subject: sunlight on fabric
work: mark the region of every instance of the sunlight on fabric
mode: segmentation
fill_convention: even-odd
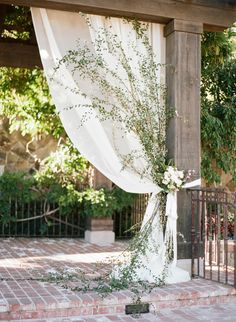
[[[132,96],[132,82],[126,82],[129,78],[119,64],[119,60],[109,48],[108,40],[103,36],[100,48],[97,48],[93,40],[100,36],[99,29],[108,30],[118,38],[125,56],[130,65],[131,70],[140,87],[140,91],[135,91],[135,96],[141,103],[143,90],[146,85],[141,76],[140,68],[139,53],[146,55],[144,44],[139,39],[135,30],[132,25],[123,19],[115,18],[106,19],[105,17],[90,15],[84,16],[77,13],[31,8],[33,21],[40,52],[47,52],[48,56],[41,56],[44,69],[48,80],[51,93],[64,127],[69,137],[80,152],[84,156],[103,174],[121,188],[127,191],[137,193],[153,193],[144,217],[144,222],[155,214],[155,219],[153,223],[153,228],[148,241],[150,247],[159,248],[158,253],[148,252],[142,259],[144,265],[137,273],[139,279],[154,282],[153,276],[158,276],[166,267],[167,244],[159,220],[160,215],[158,194],[162,189],[154,182],[147,159],[143,152],[143,147],[139,139],[133,131],[131,136],[121,131],[122,126],[113,120],[101,121],[94,110],[89,109],[89,119],[81,124],[86,111],[91,104],[94,95],[102,99],[105,94],[89,79],[73,72],[73,67],[62,62],[55,75],[55,69],[68,52],[77,49],[78,41],[81,47],[86,45],[93,54],[102,56],[103,60],[112,72],[108,75],[104,74],[104,79],[108,80],[114,87],[118,86],[113,72],[118,76],[122,84]],[[154,55],[150,55],[158,66],[165,63],[165,39],[163,33],[164,25],[148,23],[147,28],[147,33]],[[174,259],[167,269],[169,275],[166,281],[170,283],[187,281],[191,278],[187,272],[176,267],[177,250],[176,243],[176,223],[177,215],[168,218],[167,230],[173,239],[174,247]],[[133,159],[135,171],[125,166],[119,155],[128,155],[134,151],[140,156]],[[89,261],[93,258],[93,254],[83,255],[66,256],[65,259]],[[164,82],[166,76],[159,70],[154,77],[159,83]],[[176,196],[168,199],[174,202],[173,208],[175,212],[176,206]],[[116,97],[107,97],[112,103],[117,102]],[[143,106],[148,105],[149,101],[144,100]],[[132,111],[132,103],[127,110]]]
[[[49,55],[47,51],[43,49],[41,50],[40,51],[40,55],[42,59],[48,59],[49,57]]]

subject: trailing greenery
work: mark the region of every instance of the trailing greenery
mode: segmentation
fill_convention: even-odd
[[[201,117],[202,131],[202,175],[209,184],[220,182],[219,170],[223,170],[232,175],[235,182],[235,118],[235,66],[234,51],[235,53],[234,29],[232,28],[225,32],[209,33],[204,33],[202,40],[202,83],[201,87],[202,97],[202,113]],[[0,68],[0,114],[9,118],[11,132],[18,128],[23,135],[28,134],[33,135],[42,133],[51,134],[58,138],[64,131],[51,101],[46,81],[41,70],[31,70],[12,68]],[[29,8],[15,6],[13,11],[6,17],[5,23],[9,28],[4,31],[3,37],[9,37],[26,40],[29,38],[32,27]],[[25,32],[14,30],[15,25],[20,25]],[[143,72],[145,72],[145,64],[142,64]]]
[[[202,96],[201,117],[202,164],[202,175],[208,184],[216,183],[220,183],[221,179],[219,169],[232,175],[232,179],[236,184],[236,59],[234,55],[235,49],[235,34],[232,30],[220,33],[204,33],[202,44],[202,79],[201,92]]]
[[[101,121],[110,120],[116,123],[116,125],[124,134],[131,133],[135,135],[141,144],[142,151],[132,151],[129,154],[119,155],[122,160],[123,166],[138,174],[142,177],[146,177],[165,189],[165,184],[162,183],[164,173],[169,163],[167,159],[166,140],[166,126],[171,113],[166,108],[165,93],[165,85],[160,83],[158,75],[160,69],[165,67],[158,64],[149,41],[145,24],[138,23],[137,21],[131,21],[136,34],[144,49],[144,53],[139,52],[133,44],[129,44],[134,57],[127,55],[118,36],[110,31],[109,29],[101,28],[98,32],[95,42],[96,53],[92,52],[87,44],[78,45],[77,49],[69,52],[61,61],[58,67],[59,71],[61,64],[66,64],[75,76],[91,82],[95,88],[99,88],[101,96],[89,94],[89,99],[91,99],[91,104],[80,104],[70,107],[75,108],[88,107],[82,119],[81,125],[89,119],[91,109],[94,109]],[[104,51],[108,56],[113,55],[118,63],[111,67],[103,56]],[[139,169],[135,163],[135,159],[143,158],[147,164],[145,169]],[[87,98],[87,93],[81,93],[79,86],[70,90]],[[136,58],[137,63],[136,70],[133,65]],[[121,72],[125,74],[125,80],[120,76]],[[104,38],[109,46],[104,46]],[[57,73],[55,72],[54,78],[57,79]],[[87,21],[90,26],[89,18]]]
[[[76,269],[58,269],[54,272],[50,272],[46,275],[42,274],[40,277],[41,281],[49,283],[54,283],[65,289],[69,289],[75,292],[95,292],[102,298],[104,298],[110,294],[115,291],[125,290],[129,290],[131,293],[132,300],[134,304],[142,304],[142,296],[151,293],[157,287],[156,283],[151,285],[145,282],[141,281],[134,282],[134,281],[125,279],[119,280],[112,278],[110,278],[109,273],[105,273],[105,275],[99,275],[100,270],[107,271],[109,272],[109,268],[112,264],[109,259],[104,263],[96,263],[94,269],[94,273],[84,271],[78,268]],[[134,312],[133,317],[139,317],[140,313],[138,306],[136,311]],[[158,286],[163,286],[162,280]]]
[[[125,124],[126,131],[135,133],[139,137],[143,150],[140,156],[135,153],[121,156],[124,166],[138,173],[143,177],[151,178],[158,185],[162,187],[165,191],[160,194],[160,224],[164,233],[168,222],[165,215],[166,195],[169,190],[174,191],[180,187],[175,181],[174,187],[171,179],[168,184],[164,174],[168,171],[169,161],[166,156],[165,139],[166,125],[170,116],[167,112],[165,101],[165,87],[155,82],[160,65],[156,64],[142,25],[133,21],[137,34],[137,38],[142,39],[147,50],[147,56],[143,57],[136,53],[140,60],[138,67],[142,81],[138,83],[135,73],[129,65],[129,61],[123,52],[117,37],[113,38],[107,32],[106,36],[110,43],[110,51],[122,57],[121,63],[123,70],[127,75],[128,87],[113,87],[107,80],[101,83],[100,72],[106,72],[110,77],[120,81],[117,77],[117,70],[111,71],[102,59],[102,55],[94,57],[87,49],[70,52],[63,62],[73,61],[74,65],[74,73],[80,71],[82,77],[91,79],[102,89],[103,99],[94,97],[91,107],[99,110],[102,121],[111,118],[121,124]],[[235,90],[236,62],[232,55],[232,47],[229,40],[231,35],[226,33],[204,34],[203,40],[202,87],[202,145],[203,149],[202,164],[202,173],[208,183],[219,182],[220,178],[216,169],[221,169],[232,174],[235,181],[235,149],[236,139]],[[16,220],[9,213],[8,205],[1,202],[11,196],[12,191],[16,192],[16,197],[28,201],[38,198],[47,198],[48,202],[58,201],[64,216],[69,215],[75,204],[79,204],[84,215],[101,216],[111,216],[113,212],[131,204],[134,197],[125,193],[119,189],[108,190],[102,189],[97,190],[89,188],[84,191],[79,189],[84,180],[87,164],[71,147],[66,145],[44,162],[44,167],[32,177],[25,174],[4,175],[0,184],[1,198],[0,203],[1,221],[5,223]],[[40,71],[28,71],[12,70],[12,80],[7,70],[2,69],[0,78],[3,91],[0,95],[3,114],[9,116],[11,123],[11,130],[19,129],[23,134],[49,133],[58,138],[63,132],[62,128],[48,95],[48,90],[44,79]],[[47,277],[48,281],[64,283],[65,279],[71,279],[80,280],[82,285],[73,289],[77,291],[89,291],[94,290],[103,296],[115,290],[130,289],[133,293],[135,302],[140,302],[142,293],[149,292],[156,286],[163,285],[166,276],[168,264],[173,260],[173,239],[168,239],[165,265],[162,273],[152,285],[138,280],[134,280],[136,269],[140,268],[140,255],[144,257],[148,248],[148,239],[152,230],[156,228],[154,224],[155,214],[143,228],[141,235],[136,236],[129,248],[132,254],[130,266],[126,266],[122,271],[122,278],[118,279],[110,275],[102,276],[94,280],[89,279],[82,273],[74,276],[67,275],[60,271],[54,276]],[[140,173],[134,162],[137,157],[143,157],[147,163],[146,169]],[[109,112],[104,108],[111,93],[114,95],[116,104],[110,104]],[[151,250],[158,253],[160,246],[155,244]],[[102,37],[97,41],[102,45]],[[128,116],[126,111],[133,111]],[[44,90],[39,89],[43,83]],[[25,33],[22,37],[28,37]],[[215,160],[215,166],[211,163]]]
[[[155,206],[152,213],[148,214],[148,220],[142,226],[139,233],[131,242],[128,249],[129,253],[125,262],[115,266],[109,280],[103,282],[126,286],[135,283],[142,283],[142,275],[145,271],[156,286],[163,284],[169,271],[168,265],[174,260],[174,245],[175,233],[172,229],[172,220],[167,226],[168,220],[166,212],[167,193],[173,193],[181,188],[185,180],[184,171],[178,171],[173,165],[173,161],[168,159],[166,145],[166,130],[169,119],[173,116],[173,112],[166,104],[166,86],[160,82],[159,72],[166,67],[158,63],[149,40],[148,25],[131,20],[123,22],[131,25],[134,38],[127,34],[125,47],[116,33],[112,31],[112,26],[107,18],[106,27],[93,30],[96,36],[92,43],[95,50],[91,50],[91,46],[85,42],[78,40],[77,49],[69,51],[60,62],[51,80],[60,83],[60,68],[65,66],[72,72],[75,81],[80,80],[88,81],[91,87],[88,92],[80,89],[80,82],[71,91],[83,96],[88,103],[84,103],[65,107],[67,109],[79,109],[84,112],[78,126],[83,126],[95,112],[101,123],[108,121],[114,125],[112,133],[111,142],[124,169],[136,174],[141,178],[149,181],[162,189],[158,195],[154,193],[152,204],[155,200]],[[139,144],[139,148],[123,153],[118,143],[125,135],[131,135]],[[149,265],[154,259],[160,257],[163,264],[157,274],[150,269]],[[94,29],[90,20],[85,17],[89,28]],[[163,236],[163,240],[156,238],[157,235]],[[136,47],[138,42],[141,49]]]

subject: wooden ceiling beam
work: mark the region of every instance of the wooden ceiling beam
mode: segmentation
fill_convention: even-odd
[[[223,9],[234,9],[235,4],[235,0],[176,0],[176,2],[179,2],[187,4],[191,3],[191,4],[204,6],[209,7],[215,7]]]
[[[4,22],[7,11],[7,5],[1,5],[0,8],[0,34],[1,34],[4,28]]]
[[[37,45],[32,45],[20,43],[14,42],[16,43],[8,42],[10,43],[4,42],[0,42],[0,67],[10,67],[29,68],[33,68],[37,67],[42,68],[42,65]]]
[[[5,4],[11,4],[38,7],[46,8],[69,11],[80,11],[88,13],[124,17],[136,17],[141,20],[145,20],[163,23],[167,23],[172,19],[188,20],[189,21],[200,22],[204,24],[206,31],[207,29],[221,30],[230,26],[236,21],[236,4],[235,0],[146,0],[144,1],[136,0],[56,0],[0,0],[0,3]]]

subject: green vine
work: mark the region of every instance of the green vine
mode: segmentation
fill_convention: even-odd
[[[118,35],[112,32],[111,26],[107,28],[101,28],[95,31],[96,35],[93,45],[96,50],[92,51],[87,43],[79,40],[77,49],[69,51],[58,64],[52,77],[52,81],[57,82],[63,86],[60,81],[60,68],[65,66],[72,72],[74,79],[88,81],[94,89],[88,93],[79,89],[79,82],[71,91],[89,99],[87,104],[81,104],[65,107],[71,109],[86,109],[78,126],[83,126],[90,118],[93,110],[101,122],[110,121],[124,135],[131,133],[139,141],[141,149],[132,151],[126,154],[121,153],[117,145],[116,132],[112,133],[112,143],[122,164],[124,169],[136,174],[143,179],[147,179],[163,190],[157,196],[158,202],[149,220],[142,226],[140,231],[132,240],[127,250],[127,261],[115,264],[109,283],[117,285],[132,285],[132,283],[143,283],[139,277],[138,270],[145,269],[152,277],[156,286],[163,284],[168,273],[168,265],[174,260],[174,242],[173,237],[164,238],[166,257],[162,272],[155,276],[148,266],[148,255],[152,252],[153,256],[159,256],[161,251],[161,245],[153,240],[152,231],[165,236],[167,225],[166,207],[167,193],[179,190],[183,184],[185,179],[183,171],[178,171],[173,165],[172,161],[168,159],[166,145],[166,131],[168,122],[173,115],[173,110],[166,105],[166,86],[159,81],[158,73],[166,67],[158,63],[148,37],[147,24],[131,20],[123,23],[131,24],[137,40],[142,45],[142,51],[130,40],[128,44],[130,51],[126,51]],[[116,62],[111,66],[103,56],[112,56]],[[140,159],[145,160],[145,166],[140,167],[136,161]],[[92,22],[85,16],[88,26],[93,30]],[[99,95],[95,94],[99,89]],[[143,264],[146,260],[147,265]],[[107,21],[109,26],[109,17]]]
[[[119,155],[122,160],[124,168],[127,168],[137,173],[142,177],[150,177],[158,185],[164,187],[162,182],[163,176],[168,164],[166,146],[165,142],[166,138],[166,125],[170,115],[167,110],[165,99],[165,85],[159,83],[158,78],[158,72],[163,66],[156,62],[146,31],[146,24],[135,24],[137,35],[145,49],[146,53],[142,54],[130,44],[134,53],[137,57],[138,63],[137,67],[140,75],[140,79],[138,79],[136,73],[131,66],[132,57],[127,57],[123,47],[118,37],[109,30],[103,29],[99,30],[96,40],[95,47],[99,49],[95,55],[86,44],[73,51],[69,51],[61,61],[55,72],[54,79],[57,79],[57,72],[60,68],[61,64],[66,64],[75,76],[75,79],[80,78],[89,80],[101,90],[102,98],[95,95],[89,96],[92,104],[82,105],[88,109],[84,114],[81,122],[81,126],[89,119],[90,115],[89,110],[94,109],[98,112],[98,116],[102,122],[108,119],[116,122],[117,126],[125,133],[134,133],[139,139],[143,150],[138,152],[133,150],[130,154]],[[108,54],[112,54],[118,59],[118,65],[112,69],[103,58],[102,51],[104,39],[108,42]],[[142,157],[147,161],[147,165],[144,170],[140,170],[135,164],[135,159]],[[118,67],[127,75],[127,85],[119,75]],[[81,93],[77,87],[70,90],[74,93],[82,94],[85,98],[87,93]],[[118,85],[114,85],[108,79],[115,79]],[[70,108],[80,108],[83,106],[79,104]],[[103,78],[105,73],[108,78]],[[114,101],[109,99],[113,97]]]

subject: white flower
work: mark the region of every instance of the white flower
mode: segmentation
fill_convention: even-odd
[[[177,186],[177,187],[181,187],[181,186],[183,183],[184,182],[180,179],[176,180],[175,182]]]
[[[184,179],[184,172],[182,171],[176,170],[178,169],[172,166],[168,166],[165,172],[164,173],[162,183],[166,186],[169,191],[178,191],[181,186],[183,185]]]
[[[184,171],[177,171],[178,175],[180,179],[184,179]]]
[[[171,175],[175,173],[175,171],[174,167],[170,166],[169,165],[166,171],[170,174],[171,174]]]
[[[168,180],[163,179],[162,182],[164,185],[168,185],[170,181]]]

